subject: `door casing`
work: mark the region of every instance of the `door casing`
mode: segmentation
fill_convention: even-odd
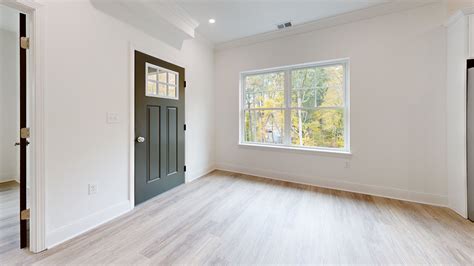
[[[27,22],[28,34],[30,38],[30,47],[28,51],[27,86],[27,92],[29,100],[27,104],[29,125],[31,130],[28,160],[28,172],[30,179],[28,193],[28,197],[30,209],[29,246],[30,251],[36,253],[40,252],[46,249],[45,225],[45,195],[44,154],[44,86],[43,88],[45,71],[44,64],[44,41],[43,34],[44,30],[45,12],[43,5],[35,1],[15,0],[8,1],[0,0],[0,3],[17,10],[27,15]]]

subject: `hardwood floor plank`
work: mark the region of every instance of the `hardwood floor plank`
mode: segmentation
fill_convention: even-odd
[[[14,251],[18,249],[20,244],[19,241],[20,228],[19,226],[20,222],[19,217],[19,184],[14,181],[0,183],[0,258],[9,252]]]
[[[0,245],[0,262],[7,264],[143,264],[148,265],[167,264],[371,264],[474,264],[474,224],[462,218],[449,209],[303,185],[220,171],[216,171],[190,184],[180,186],[136,207],[133,211],[87,233],[42,253],[33,255],[16,249],[11,251],[12,244],[6,244],[4,253]],[[12,220],[0,218],[0,226],[9,227]],[[13,203],[5,201],[5,208],[10,208]],[[0,192],[0,198],[5,199],[9,197]]]

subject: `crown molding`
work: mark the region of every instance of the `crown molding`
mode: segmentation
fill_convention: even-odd
[[[473,7],[469,7],[461,9],[458,11],[447,20],[444,24],[445,27],[448,27],[455,23],[460,19],[463,17],[468,16],[474,14],[474,5]]]
[[[188,35],[193,38],[195,37],[195,30],[200,24],[195,20],[183,9],[175,3],[164,2],[160,3],[152,2],[148,0],[140,0],[140,4],[142,4],[144,8],[150,9],[162,18],[178,28],[184,32]],[[128,3],[137,4],[137,1],[119,0]]]
[[[436,3],[440,3],[440,0],[430,0],[428,1],[397,1],[383,4],[379,4],[368,8],[326,18],[285,29],[256,35],[226,42],[215,44],[215,50],[217,51],[229,49],[258,43],[267,41],[310,32],[345,24],[372,18],[374,17],[386,15]]]
[[[195,30],[200,24],[195,20],[183,9],[175,3],[144,0],[136,0],[132,1],[126,0],[117,0],[113,1],[105,0],[89,0],[95,8],[150,35],[155,38],[161,40],[178,49],[180,49],[184,40],[195,38]]]

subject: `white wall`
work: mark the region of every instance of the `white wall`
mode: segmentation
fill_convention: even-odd
[[[428,6],[348,24],[245,46],[217,51],[215,56],[216,98],[216,163],[218,168],[354,191],[443,205],[447,205],[446,152],[446,31],[443,25],[446,15],[445,4],[434,4]],[[318,153],[286,151],[264,148],[238,147],[239,72],[266,68],[347,57],[351,59],[351,142],[353,156],[333,155]],[[350,162],[350,168],[345,168],[346,162]]]
[[[15,180],[19,180],[19,148],[13,145],[19,140],[18,131],[19,133],[19,51],[18,40],[19,36],[18,29],[18,12],[4,6],[0,6],[0,104],[0,182]],[[9,25],[17,24],[17,31]]]
[[[467,16],[463,16],[457,21],[448,27],[447,34],[447,89],[446,93],[447,105],[447,167],[449,206],[451,208],[463,216],[467,218],[467,176],[466,153],[466,65],[466,61],[468,57],[469,44],[468,35],[469,25]]]
[[[77,1],[67,2],[52,1],[45,2],[46,20],[45,82],[46,176],[46,242],[49,247],[129,210],[129,141],[134,137],[129,135],[130,75],[130,42],[151,52],[155,56],[185,67],[188,86],[186,90],[186,121],[188,128],[186,135],[186,162],[188,167],[187,182],[212,169],[214,160],[214,100],[213,79],[214,63],[212,47],[200,40],[185,41],[181,50],[177,50],[113,18],[98,11],[87,1]],[[106,124],[106,112],[115,112],[119,114],[121,122],[117,124]],[[88,197],[88,183],[98,183],[98,193]]]

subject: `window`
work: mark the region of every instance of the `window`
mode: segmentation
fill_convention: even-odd
[[[146,96],[173,99],[179,99],[179,92],[178,88],[179,80],[179,73],[160,67],[147,63],[146,66]]]
[[[240,143],[245,144],[254,144],[287,147],[294,147],[331,150],[343,152],[349,152],[349,121],[348,72],[348,60],[340,60],[331,62],[317,63],[278,68],[271,70],[245,72],[241,74],[241,128]]]

